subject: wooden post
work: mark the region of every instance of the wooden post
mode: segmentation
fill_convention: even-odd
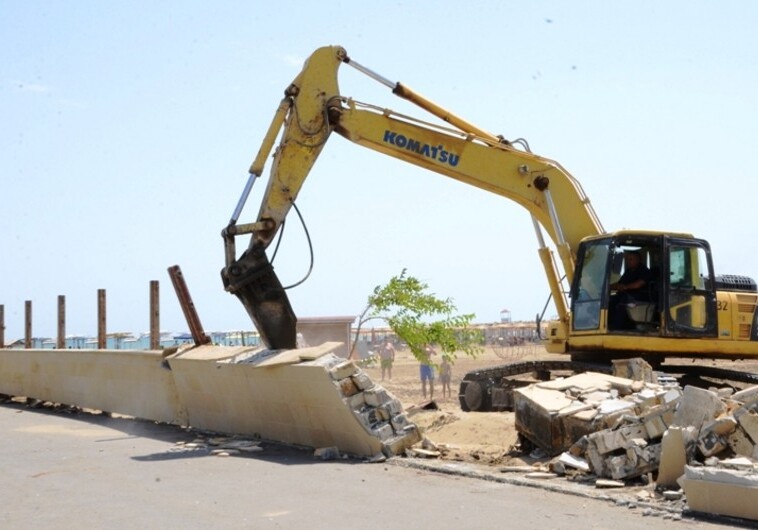
[[[32,349],[32,301],[28,300],[25,303],[25,349]]]
[[[5,331],[4,310],[4,305],[0,305],[0,348],[5,348]]]
[[[149,349],[154,350],[160,349],[160,331],[159,326],[160,318],[159,295],[159,281],[155,280],[150,281],[150,342]]]
[[[66,318],[65,311],[65,295],[58,295],[58,325],[57,338],[56,349],[66,349],[65,340],[65,322]]]
[[[98,289],[98,320],[97,324],[98,334],[97,345],[98,343],[98,349],[106,349],[106,293],[105,289]]]
[[[211,342],[211,338],[205,334],[203,328],[187,287],[182,273],[178,264],[168,268],[168,272],[177,295],[178,299],[194,341],[195,345],[207,344]]]

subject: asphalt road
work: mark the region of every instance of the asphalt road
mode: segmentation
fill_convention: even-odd
[[[8,403],[0,406],[0,477],[0,529],[90,528],[207,528],[409,529],[413,528],[452,529],[522,528],[559,529],[719,528],[716,524],[685,519],[680,521],[663,520],[603,501],[470,478],[445,475],[386,463],[366,463],[350,460],[318,461],[308,452],[266,443],[261,452],[226,457],[212,456],[207,448],[176,445],[195,440],[198,434],[181,428],[123,418],[108,418],[98,415],[54,412]]]

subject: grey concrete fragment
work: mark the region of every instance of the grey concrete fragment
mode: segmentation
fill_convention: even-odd
[[[331,377],[335,380],[342,380],[355,374],[360,370],[355,363],[351,361],[345,361],[333,367],[330,371]]]
[[[753,386],[737,392],[731,395],[731,399],[743,403],[753,402],[758,400],[758,386]]]
[[[625,425],[616,430],[607,429],[590,434],[588,437],[590,443],[594,443],[599,453],[604,455],[626,447],[629,441],[635,438],[645,438],[646,432],[644,425]]]
[[[661,442],[661,456],[656,483],[658,487],[671,488],[677,487],[677,480],[684,472],[684,467],[687,463],[687,452],[685,444],[685,438],[682,427],[670,427],[663,436]]]
[[[603,479],[599,479],[595,481],[595,488],[620,488],[625,486],[624,482],[616,480]]]
[[[699,431],[703,424],[716,418],[725,412],[726,408],[716,393],[692,386],[685,387],[678,407],[674,416],[673,425],[682,427],[691,426],[696,427]]]
[[[726,438],[729,446],[735,454],[747,457],[752,457],[756,448],[753,443],[741,427],[739,426]]]
[[[734,417],[745,432],[754,444],[758,442],[758,414],[755,410],[749,409],[747,410],[741,409],[734,412]]]
[[[364,393],[360,392],[345,398],[345,401],[349,407],[353,410],[361,410],[365,405]]]
[[[398,414],[390,418],[392,419],[390,421],[393,429],[397,432],[401,432],[411,423],[405,414]]]
[[[710,431],[704,434],[701,434],[697,444],[702,455],[707,458],[721,453],[729,447],[726,437],[718,434],[712,431]]]
[[[354,383],[351,377],[347,377],[338,381],[339,386],[341,392],[343,396],[348,397],[358,394],[359,390]]]
[[[387,391],[383,388],[379,386],[374,386],[374,387],[364,392],[364,397],[368,405],[371,406],[377,407],[391,400],[391,398]]]
[[[339,458],[340,454],[339,450],[336,446],[327,447],[319,448],[315,449],[314,454],[314,458],[322,460],[334,460]]]
[[[359,390],[366,390],[374,387],[376,385],[367,374],[361,370],[351,376],[356,386]]]
[[[383,423],[376,426],[373,430],[377,437],[382,441],[386,441],[395,436],[395,432],[392,427],[389,423]]]
[[[589,463],[585,459],[578,457],[574,456],[568,452],[564,452],[559,457],[558,461],[565,466],[580,470],[580,471],[589,472],[590,468]]]
[[[620,359],[612,361],[614,376],[632,380],[656,383],[657,378],[650,364],[641,358],[632,358],[630,359]]]

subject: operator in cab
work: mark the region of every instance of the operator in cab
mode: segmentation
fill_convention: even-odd
[[[648,284],[651,279],[651,272],[642,261],[642,254],[638,251],[624,251],[624,272],[618,280],[610,285],[611,292],[616,291],[610,298],[609,309],[609,329],[620,330],[634,328],[634,324],[627,314],[626,306],[633,302],[649,302]]]

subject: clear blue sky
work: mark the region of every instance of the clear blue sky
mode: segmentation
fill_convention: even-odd
[[[756,124],[758,120],[758,3],[746,1],[410,2],[23,2],[0,0],[0,303],[5,306],[6,338],[23,337],[24,300],[34,301],[34,336],[55,336],[57,294],[68,297],[68,334],[96,334],[96,289],[108,290],[108,331],[145,331],[148,327],[148,281],[161,280],[162,330],[187,329],[165,269],[180,264],[206,330],[251,329],[252,325],[238,300],[223,291],[219,273],[225,262],[220,230],[226,225],[244,184],[248,168],[283,92],[311,51],[326,44],[342,44],[353,58],[392,80],[401,81],[477,125],[508,138],[527,137],[534,152],[556,160],[581,181],[606,229],[643,228],[690,232],[711,241],[717,272],[758,276],[758,243],[753,215],[758,191]],[[315,246],[315,271],[307,283],[289,293],[295,312],[302,317],[359,314],[371,289],[405,268],[480,322],[497,321],[501,309],[511,309],[514,319],[532,319],[548,296],[529,215],[516,204],[353,145],[335,134],[305,184],[299,200]],[[340,78],[343,95],[423,117],[382,87],[344,66]],[[291,222],[275,266],[284,283],[296,282],[308,268],[308,250],[296,222]],[[261,185],[242,216],[248,222],[257,212]]]

